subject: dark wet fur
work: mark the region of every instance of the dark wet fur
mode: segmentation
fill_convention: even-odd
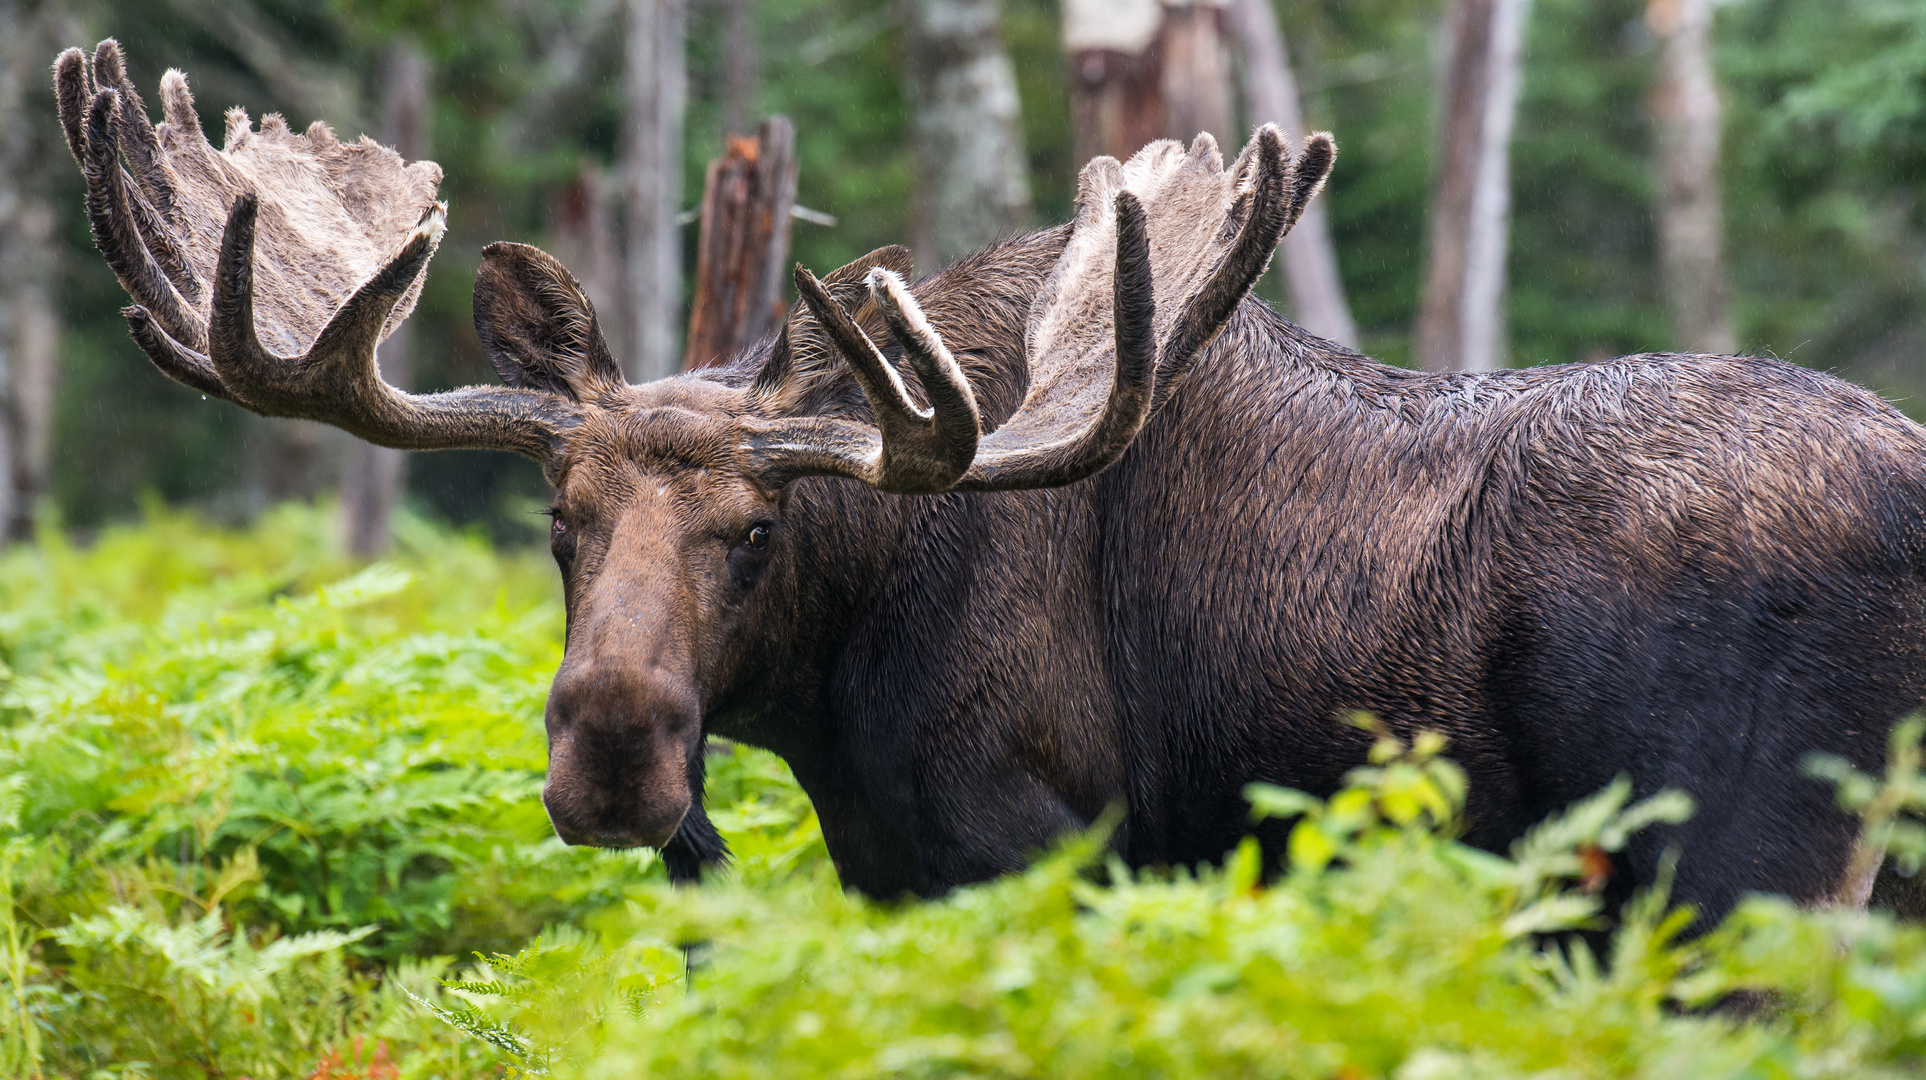
[[[1926,437],[1886,402],[1841,380],[1773,360],[1660,355],[1484,375],[1432,375],[1387,368],[1313,337],[1251,300],[1117,466],[1083,483],[1048,491],[896,497],[830,478],[798,481],[784,513],[788,539],[757,602],[763,636],[706,728],[781,752],[813,798],[844,881],[873,895],[930,894],[1009,870],[1115,801],[1128,807],[1119,843],[1134,865],[1215,860],[1249,829],[1242,788],[1257,780],[1329,795],[1368,742],[1340,716],[1369,709],[1397,730],[1440,729],[1472,778],[1467,840],[1500,851],[1527,827],[1628,773],[1641,794],[1676,786],[1699,802],[1691,822],[1643,834],[1620,859],[1612,895],[1649,883],[1666,844],[1683,846],[1675,895],[1716,917],[1749,889],[1820,901],[1838,887],[1855,827],[1799,765],[1819,750],[1877,769],[1891,723],[1921,703],[1926,601],[1919,579]],[[752,355],[719,378],[746,379],[762,360]]]

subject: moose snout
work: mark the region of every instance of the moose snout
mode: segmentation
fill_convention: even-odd
[[[551,758],[542,800],[556,832],[566,843],[614,848],[661,847],[672,837],[692,804],[686,768],[699,732],[699,718],[691,696],[646,680],[592,668],[558,675],[546,712]]]

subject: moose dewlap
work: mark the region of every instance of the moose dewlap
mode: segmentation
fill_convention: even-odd
[[[132,335],[164,374],[258,413],[319,419],[390,447],[507,449],[540,461],[556,490],[552,539],[570,610],[566,653],[546,709],[552,756],[545,805],[570,842],[658,846],[685,878],[726,851],[701,810],[703,737],[724,734],[783,754],[814,801],[844,882],[873,895],[930,894],[1014,868],[1054,838],[1121,806],[1116,848],[1134,865],[1216,859],[1251,827],[1242,789],[1256,780],[1327,794],[1368,748],[1343,715],[1368,709],[1397,731],[1440,729],[1470,775],[1469,840],[1490,847],[1619,776],[1692,794],[1696,817],[1638,837],[1611,872],[1616,897],[1653,880],[1667,845],[1680,848],[1675,895],[1716,917],[1747,889],[1861,903],[1873,882],[1847,874],[1854,825],[1800,766],[1815,751],[1873,766],[1893,723],[1926,697],[1926,433],[1872,393],[1772,359],[1666,355],[1480,375],[1424,375],[1383,366],[1306,333],[1246,296],[1332,164],[1330,138],[1315,134],[1294,154],[1266,127],[1228,170],[1208,136],[1085,168],[1073,222],[996,245],[914,284],[906,251],[886,247],[820,279],[798,270],[799,301],[776,337],[718,366],[640,386],[623,381],[580,286],[555,260],[525,245],[491,245],[476,280],[476,330],[506,386],[406,395],[380,380],[373,349],[406,315],[441,233],[437,170],[373,145],[231,112],[224,150],[204,139],[183,76],[163,79],[164,123],[151,124],[113,41],[59,58],[57,96],[99,247],[131,296]],[[1257,828],[1276,852],[1285,822]]]

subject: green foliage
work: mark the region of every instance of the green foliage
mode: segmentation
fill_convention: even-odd
[[[245,922],[291,933],[380,925],[355,951],[372,958],[506,946],[616,878],[643,870],[647,859],[571,852],[552,838],[536,798],[545,762],[536,720],[557,657],[560,617],[547,570],[530,560],[497,560],[476,543],[413,527],[399,565],[381,563],[351,574],[321,551],[325,518],[290,509],[243,538],[214,543],[180,519],[160,518],[141,533],[116,532],[85,553],[66,549],[53,537],[0,568],[0,590],[10,614],[0,648],[14,675],[1,702],[13,718],[0,747],[25,783],[25,828],[68,851],[71,863],[28,908],[60,908],[95,881],[153,896],[171,910],[180,895],[211,895]],[[297,552],[294,564],[251,563],[250,539]],[[115,586],[149,575],[172,585],[164,601]],[[346,577],[304,589],[304,575]],[[151,623],[119,621],[146,607]]]
[[[1600,897],[1610,858],[1637,829],[1690,812],[1676,794],[1631,803],[1623,780],[1536,828],[1501,856],[1459,844],[1465,781],[1435,734],[1404,744],[1380,731],[1369,758],[1329,800],[1263,785],[1250,790],[1255,815],[1295,819],[1275,866],[1248,840],[1218,869],[1131,872],[1106,854],[1105,826],[1067,842],[1030,871],[924,903],[875,903],[842,893],[809,804],[779,760],[737,747],[711,758],[709,808],[739,861],[700,888],[669,887],[652,855],[567,850],[549,835],[535,798],[542,762],[539,695],[558,654],[559,620],[551,569],[410,520],[394,560],[356,569],[337,555],[326,515],[294,507],[243,533],[221,532],[164,512],[77,549],[53,533],[0,559],[0,708],[0,1070],[15,1076],[191,1078],[672,1075],[1465,1077],[1718,1076],[1873,1077],[1915,1075],[1926,1054],[1926,932],[1876,913],[1802,910],[1768,897],[1746,900],[1722,927],[1699,928],[1657,888],[1611,918]],[[1916,858],[1920,723],[1899,730],[1886,777],[1818,760],[1874,840]]]
[[[1257,810],[1318,822],[1330,856],[1303,860],[1267,883],[1255,843],[1246,841],[1220,871],[1136,875],[1104,857],[1100,834],[1074,841],[1029,872],[917,906],[876,905],[841,895],[825,881],[732,882],[690,893],[646,887],[595,921],[595,934],[552,938],[461,990],[474,1004],[461,1023],[470,1032],[514,1032],[523,1062],[559,1075],[752,1076],[776,1067],[793,1074],[864,1076],[1286,1076],[1290,1077],[1679,1076],[1900,1076],[1917,1067],[1921,990],[1926,988],[1926,933],[1873,915],[1803,912],[1772,900],[1750,900],[1727,926],[1698,941],[1681,940],[1692,913],[1667,907],[1662,889],[1631,904],[1601,960],[1575,932],[1598,924],[1590,852],[1615,850],[1639,827],[1684,816],[1684,801],[1668,794],[1628,807],[1629,784],[1618,783],[1533,831],[1504,859],[1452,841],[1464,790],[1433,737],[1409,749],[1381,739],[1375,761],[1329,802],[1273,788],[1254,791]],[[1735,994],[1770,995],[1783,1006],[1753,1022],[1705,1006]],[[677,984],[677,948],[697,943],[697,962]]]
[[[1725,156],[1728,235],[1743,328],[1742,343],[1818,367],[1848,365],[1848,374],[1894,397],[1905,410],[1926,385],[1919,368],[1922,285],[1921,230],[1926,224],[1920,181],[1926,155],[1926,10],[1906,0],[1856,0],[1835,4],[1781,0],[1750,0],[1725,9],[1720,17],[1719,67],[1727,92]]]
[[[367,935],[370,928],[351,934],[317,932],[260,943],[226,929],[219,908],[195,920],[170,923],[136,908],[116,907],[101,916],[71,921],[53,935],[68,957],[66,989],[72,1007],[60,1011],[62,1044],[111,1049],[111,1059],[124,1066],[144,1061],[165,1071],[183,1051],[189,1056],[182,1062],[211,1075],[236,1070],[269,1075],[297,1075],[312,1063],[312,1047],[325,1044],[359,1012],[355,996],[368,990],[345,975],[343,947]]]
[[[606,908],[637,882],[665,880],[653,854],[569,849],[553,836],[537,799],[545,762],[541,701],[560,654],[561,611],[552,568],[535,555],[499,557],[478,541],[405,520],[395,559],[356,570],[339,555],[329,515],[291,505],[244,533],[224,533],[155,509],[141,527],[110,530],[80,550],[52,531],[0,560],[0,987],[13,1038],[0,1044],[14,1075],[36,1058],[100,1064],[138,1058],[163,1076],[194,1062],[212,1073],[292,1075],[343,1039],[419,1013],[402,988],[436,999],[431,958],[518,949],[544,927]],[[766,755],[734,750],[712,759],[715,789],[731,802],[716,814],[737,839],[746,875],[803,872],[827,865],[813,816],[782,763]]]

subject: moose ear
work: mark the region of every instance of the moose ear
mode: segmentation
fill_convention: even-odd
[[[833,271],[820,280],[833,291],[839,286],[867,293],[867,275],[871,269],[879,267],[890,270],[906,281],[913,277],[912,255],[909,249],[901,245],[889,245],[872,251]],[[794,310],[807,311],[806,306],[799,302]]]
[[[473,308],[475,325],[481,344],[503,381],[512,387],[549,391],[579,402],[592,401],[627,385],[603,337],[592,305],[579,282],[553,257],[529,245],[500,242],[486,246],[474,289]]]
[[[806,305],[799,300],[790,310],[774,349],[755,381],[752,392],[780,413],[789,411],[810,395],[810,390],[839,369],[839,354]],[[852,313],[860,325],[873,331],[878,323],[867,285],[868,271],[881,266],[908,281],[914,269],[910,250],[900,245],[891,245],[871,251],[820,279],[831,297]]]

